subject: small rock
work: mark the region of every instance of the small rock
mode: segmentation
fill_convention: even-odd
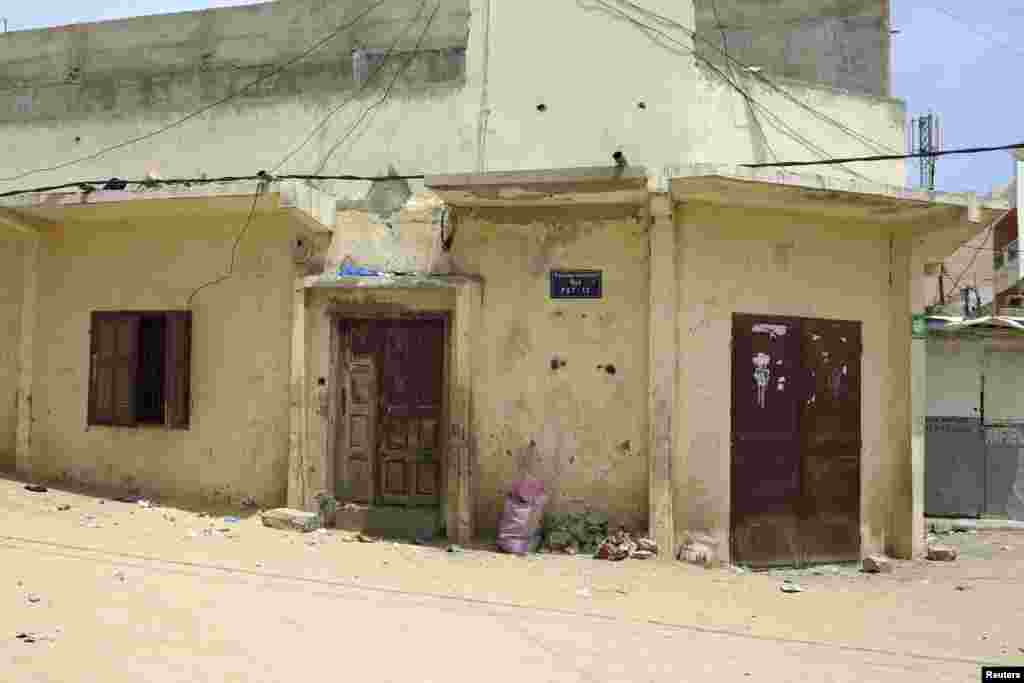
[[[803,592],[803,588],[796,584],[789,581],[785,581],[780,588],[781,591],[787,593],[798,593]]]
[[[463,552],[463,549],[460,545],[452,544],[447,547],[447,553],[459,553]]]
[[[240,520],[240,518],[236,516],[226,516],[223,521],[226,523],[238,523]]]
[[[176,517],[168,513],[165,513],[163,516],[165,520],[169,521],[170,522],[175,522]]]
[[[320,528],[316,530],[316,534],[317,533],[321,535],[325,535],[329,533],[330,532],[326,529],[324,528]]]
[[[564,553],[568,555],[572,556],[576,555],[578,551],[576,547],[577,546],[570,545],[565,548]]]
[[[152,503],[148,500],[143,499],[138,501],[138,505],[143,508],[150,508],[152,507]]]
[[[1001,550],[1005,551],[1009,551],[1012,550],[1012,547],[1007,545],[1003,545],[1002,547],[1001,545]]]
[[[633,553],[633,558],[641,560],[649,559],[655,556],[657,554],[649,550],[638,550]]]
[[[26,596],[29,603],[33,603],[34,604],[40,602],[41,598],[37,595],[32,593],[30,593]]]
[[[118,580],[122,582],[126,581],[126,577],[124,573],[119,570],[114,572],[113,577]]]
[[[970,586],[964,585],[958,585],[954,588],[958,591],[966,591],[970,589]]]
[[[886,557],[879,555],[872,555],[864,558],[862,565],[863,571],[870,573],[890,573],[894,570],[891,561]]]
[[[64,503],[58,505],[57,508],[58,511],[67,511],[71,509],[71,505]]]
[[[957,557],[957,550],[951,546],[934,545],[928,547],[927,554],[927,559],[933,561],[954,561]]]
[[[362,533],[358,533],[356,539],[361,543],[372,543],[377,542],[377,539],[371,536],[366,535]],[[451,552],[451,547],[449,547],[449,552]]]
[[[254,508],[258,507],[258,504],[254,497],[246,496],[241,501],[241,506],[244,508]]]
[[[981,640],[988,640],[989,638],[989,634],[985,633],[982,633],[980,637]]]
[[[29,484],[24,486],[25,490],[32,492],[40,493],[44,493],[48,491],[47,487],[40,485],[33,484]]]
[[[260,514],[264,526],[280,529],[307,532],[313,531],[319,527],[319,516],[315,513],[307,512],[286,508],[278,508]]]

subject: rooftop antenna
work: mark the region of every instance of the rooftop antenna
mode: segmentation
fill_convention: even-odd
[[[936,157],[930,155],[941,149],[941,132],[939,116],[929,111],[929,114],[912,119],[911,128],[910,153],[925,155],[919,158],[919,186],[930,191],[935,191],[935,179]]]

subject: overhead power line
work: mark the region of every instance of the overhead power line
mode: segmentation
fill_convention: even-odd
[[[938,150],[933,152],[892,155],[877,155],[873,156],[841,158],[818,161],[799,161],[764,163],[741,164],[741,166],[751,168],[774,167],[790,167],[820,165],[839,164],[857,162],[868,162],[901,160],[926,157],[937,157],[950,155],[983,153],[997,151],[1005,151],[1017,149],[1024,149],[1024,142],[1014,144],[989,147],[980,147],[943,150]]]
[[[317,41],[297,56],[292,58],[226,96],[200,108],[168,124],[150,132],[103,148],[93,153],[51,166],[28,171],[8,177],[0,177],[0,182],[11,182],[36,174],[58,170],[84,162],[94,160],[112,152],[152,138],[200,116],[210,110],[240,96],[254,87],[276,76],[311,54],[346,30],[356,25],[374,10],[383,5],[386,0],[379,0],[361,12],[352,20],[336,27],[323,38]]]
[[[440,8],[439,2],[432,11],[409,56],[393,77],[378,100],[365,109],[358,119],[351,125],[346,133],[337,141],[331,147],[319,163],[316,172],[321,174],[330,159],[337,150],[354,132],[370,112],[382,105],[387,101],[399,78],[408,70],[416,56]]]
[[[389,62],[398,45],[422,14],[428,0],[422,0],[420,7],[415,17],[408,22],[389,47],[380,62],[373,71],[359,87],[356,91],[333,108],[312,128],[303,141],[289,152],[272,168],[272,172],[276,172],[308,144],[318,132],[324,128],[337,113],[353,102],[356,98],[360,96],[367,87],[376,81],[377,76],[382,72]]]
[[[196,186],[258,180],[257,181],[272,182],[289,180],[371,181],[418,180],[426,178],[424,174],[371,176],[347,175],[299,174],[272,175],[261,172],[253,175],[235,176],[226,176],[211,178],[180,178],[158,179],[126,180],[115,178],[103,180],[82,180],[47,186],[8,191],[0,193],[0,199],[27,194],[35,194],[75,188],[87,193],[99,190],[125,190],[129,185],[157,189],[162,186]]]
[[[648,35],[651,40],[670,51],[681,50],[683,54],[689,55],[699,60],[715,73],[773,122],[776,129],[808,150],[827,159],[831,159],[828,153],[802,135],[738,85],[732,78],[710,60],[662,30],[639,20],[628,13],[604,0],[597,0],[598,6],[632,24]],[[866,176],[844,167],[840,167],[846,172],[861,179],[868,180]],[[666,18],[661,18],[657,23],[682,26]],[[677,47],[666,46],[662,41],[666,41]],[[630,6],[639,7],[633,3],[625,2]],[[648,10],[639,9],[643,12],[649,14]]]
[[[701,35],[694,29],[675,20],[648,9],[630,0],[617,0],[621,4],[626,5],[647,16],[663,26],[682,30],[692,38],[705,44],[741,69],[753,73],[768,86],[788,100],[822,120],[832,125],[867,146],[883,152],[887,151],[896,152],[895,148],[880,142],[850,127],[839,120],[820,111],[782,87],[763,72],[753,70],[754,66],[743,62],[731,54],[713,41]]]

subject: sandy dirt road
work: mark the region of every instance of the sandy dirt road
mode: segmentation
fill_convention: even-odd
[[[59,491],[31,494],[17,481],[0,480],[0,681],[292,681],[315,676],[343,680],[398,681],[552,680],[563,681],[819,680],[824,681],[977,681],[982,663],[1024,663],[1024,536],[1005,533],[952,534],[942,540],[961,547],[961,559],[951,563],[900,562],[892,575],[866,575],[840,568],[788,574],[746,574],[651,562],[612,563],[558,556],[510,557],[484,551],[449,552],[406,544],[346,542],[343,532],[301,534],[265,529],[254,516],[235,523],[163,507],[144,507]],[[779,587],[788,576],[805,591],[786,595]]]

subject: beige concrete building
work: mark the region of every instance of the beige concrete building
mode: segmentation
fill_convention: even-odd
[[[519,476],[542,478],[557,510],[605,510],[614,524],[653,531],[668,556],[692,533],[710,534],[722,558],[757,563],[846,559],[877,550],[910,557],[923,540],[923,346],[910,340],[910,313],[924,308],[923,271],[1007,207],[967,196],[917,194],[900,189],[901,164],[829,165],[829,177],[737,169],[737,162],[846,156],[902,148],[903,104],[887,98],[887,9],[884,2],[814,7],[837,42],[873,56],[826,69],[811,83],[805,53],[782,22],[750,52],[761,72],[695,56],[690,32],[701,6],[650,2],[643,18],[629,4],[561,5],[486,0],[432,3],[320,3],[283,0],[265,5],[8,34],[0,64],[0,191],[73,182],[72,187],[0,197],[0,323],[0,459],[26,477],[116,486],[197,504],[254,497],[261,505],[312,508],[321,491],[364,506],[341,523],[391,522],[407,533],[429,524],[459,541],[494,533],[504,489]],[[274,173],[424,175],[423,179],[365,182],[275,180],[208,184],[201,176],[252,175],[262,168]],[[148,173],[198,179],[190,185],[100,183],[81,191],[80,179],[141,178]],[[348,21],[353,26],[302,59],[302,49]],[[750,22],[751,3],[717,3],[736,10]]]

